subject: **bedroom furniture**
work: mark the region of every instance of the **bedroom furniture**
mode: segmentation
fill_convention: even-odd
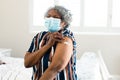
[[[32,70],[32,68],[25,68],[24,65],[24,59],[23,58],[19,58],[11,57],[4,56],[0,58],[2,61],[6,63],[7,64],[4,64],[0,65],[0,80],[31,80]]]
[[[83,53],[83,54],[80,59],[77,59],[76,72],[77,72],[78,80],[108,80],[102,77],[104,77],[103,71],[104,72],[101,68],[100,64],[101,64],[99,60],[100,57],[96,54],[98,53],[90,52],[87,52]],[[0,59],[6,63],[7,64],[0,65],[0,80],[23,80],[24,77],[24,80],[30,80],[31,78],[32,72],[32,68],[25,68],[24,65],[24,60],[23,58],[19,58],[4,56],[3,55]]]
[[[76,65],[77,69],[77,73],[79,80],[102,80],[102,76],[99,64],[99,58],[96,53],[92,52],[87,52],[83,53],[83,54],[80,59],[81,60],[77,60],[77,67]]]

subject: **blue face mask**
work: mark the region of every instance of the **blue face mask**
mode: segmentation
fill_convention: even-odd
[[[60,19],[54,18],[50,17],[52,18],[46,18],[45,21],[45,27],[47,27],[48,31],[52,32],[56,32],[60,30],[61,29],[60,25],[61,21]]]

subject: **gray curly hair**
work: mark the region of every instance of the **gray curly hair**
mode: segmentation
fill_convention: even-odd
[[[62,6],[53,6],[55,7],[50,7],[47,11],[44,16],[45,18],[48,14],[48,11],[52,9],[56,10],[61,16],[62,21],[66,22],[66,24],[65,28],[69,27],[69,26],[72,21],[72,13],[71,15],[70,10],[67,9]]]

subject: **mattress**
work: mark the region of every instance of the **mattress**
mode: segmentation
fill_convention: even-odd
[[[6,63],[7,64],[4,64],[0,65],[0,80],[23,80],[24,77],[24,80],[31,80],[32,72],[32,68],[25,68],[24,65],[24,60],[23,58],[19,58],[9,57],[2,56],[1,58],[0,56],[0,60]],[[101,75],[100,67],[99,66],[99,62],[98,58],[96,54],[91,52],[87,52],[83,54],[80,59],[77,60],[76,70],[78,78],[78,80],[102,80]]]
[[[7,64],[4,64],[0,65],[0,80],[23,80],[24,77],[24,80],[31,80],[32,70],[32,68],[26,68],[24,67],[24,63],[23,58],[19,58],[7,57],[3,56],[5,57],[0,58],[2,61],[6,63]]]

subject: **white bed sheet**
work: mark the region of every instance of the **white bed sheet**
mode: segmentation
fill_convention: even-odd
[[[32,68],[26,68],[24,67],[24,63],[23,58],[19,58],[7,57],[4,56],[0,58],[0,59],[6,63],[5,65],[0,65],[0,80],[24,80],[22,79],[27,80],[31,80],[32,70]],[[76,68],[78,79],[79,80],[102,80],[101,75],[99,64],[99,62],[98,58],[96,54],[91,52],[86,52],[86,54],[85,52],[79,60],[77,60],[77,63]]]
[[[24,80],[22,79],[27,80],[31,80],[32,70],[32,68],[26,68],[24,67],[24,63],[23,58],[19,58],[7,57],[4,56],[0,58],[0,59],[6,63],[7,64],[4,64],[0,65],[0,80]]]

